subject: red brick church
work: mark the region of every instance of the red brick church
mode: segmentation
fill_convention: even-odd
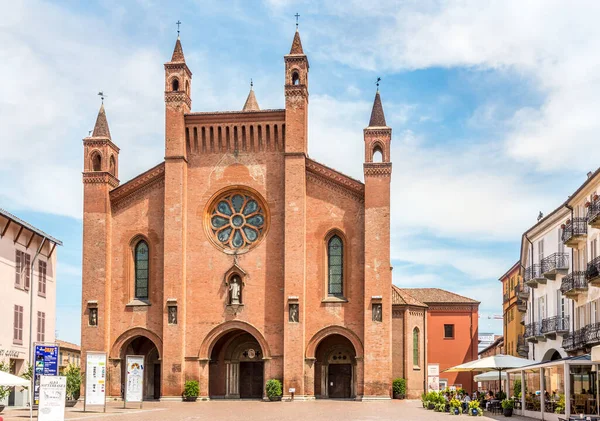
[[[92,136],[84,139],[83,301],[82,351],[107,351],[109,359],[109,396],[120,397],[127,354],[145,355],[145,396],[150,399],[180,398],[185,380],[198,379],[201,398],[262,398],[267,379],[282,379],[285,396],[293,387],[296,399],[324,398],[389,399],[393,376],[413,377],[413,395],[422,392],[426,363],[423,307],[406,312],[411,303],[396,301],[393,313],[390,253],[391,128],[386,125],[380,94],[376,93],[369,124],[364,130],[364,184],[308,157],[309,64],[296,31],[289,54],[284,56],[285,108],[261,110],[251,89],[242,111],[191,112],[192,73],[185,60],[181,42],[177,39],[171,60],[165,64],[165,161],[123,184],[119,183],[119,149],[112,139],[103,105],[100,110]],[[410,363],[392,365],[392,315],[406,320],[394,334],[406,336],[403,349],[393,355]]]

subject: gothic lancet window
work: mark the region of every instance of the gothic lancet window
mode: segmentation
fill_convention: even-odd
[[[135,257],[135,298],[140,299],[148,299],[149,251],[148,245],[143,239],[136,244],[134,255]]]
[[[343,296],[343,244],[341,238],[335,234],[329,239],[328,246],[328,295],[333,296]]]
[[[419,343],[419,329],[415,327],[413,330],[413,366],[415,367],[419,367],[420,354]]]

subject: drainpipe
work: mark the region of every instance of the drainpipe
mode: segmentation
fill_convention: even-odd
[[[535,300],[534,293],[534,288],[530,288],[531,296],[531,301],[532,323],[534,323],[535,314],[534,307]],[[534,262],[533,244],[527,236],[528,235],[524,235],[525,239],[529,242],[531,251],[531,259],[532,277],[533,275],[533,267],[534,265],[533,260]],[[532,342],[532,359],[535,360],[535,344],[536,343]]]
[[[423,327],[424,333],[423,337],[424,341],[424,354],[423,359],[425,367],[424,366],[423,374],[424,392],[427,393],[428,389],[427,381],[428,367],[427,368],[428,361],[428,351],[427,328],[427,315],[428,307],[423,309]],[[438,379],[439,381],[439,376]]]
[[[571,316],[570,314],[571,322],[571,330],[573,334],[575,331],[575,327],[574,304],[574,300],[571,300]],[[574,250],[571,246],[571,271],[574,276]],[[564,206],[571,211],[571,218],[572,224],[574,223],[574,219],[573,208],[567,204]]]

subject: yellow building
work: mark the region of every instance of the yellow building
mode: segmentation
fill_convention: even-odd
[[[503,329],[504,343],[504,350],[505,354],[526,358],[528,357],[529,346],[524,339],[524,325],[520,322],[527,309],[527,300],[529,292],[529,287],[524,285],[522,277],[520,275],[520,263],[518,260],[506,273],[498,279],[502,282],[503,300],[503,317],[504,325]]]

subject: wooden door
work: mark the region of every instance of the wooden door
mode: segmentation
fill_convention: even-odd
[[[156,400],[160,399],[161,391],[160,392],[161,386],[161,365],[159,364],[154,364],[154,387],[153,396]]]
[[[240,362],[239,387],[240,398],[254,398],[259,399],[263,397],[263,386],[264,382],[263,375],[263,362]]]
[[[351,364],[330,364],[328,367],[328,392],[329,398],[351,398],[352,373],[352,368]]]

